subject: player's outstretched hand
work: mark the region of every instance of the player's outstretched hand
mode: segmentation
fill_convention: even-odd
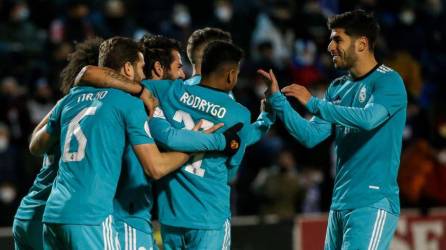
[[[140,97],[140,98],[144,103],[145,108],[148,115],[151,117],[153,116],[155,109],[158,105],[159,104],[157,98],[153,96],[151,92],[148,90],[144,88],[144,89]]]
[[[279,86],[276,78],[271,68],[269,71],[270,72],[267,72],[261,69],[258,69],[257,72],[259,74],[263,77],[268,86],[267,86],[268,88],[266,92],[265,93],[266,96],[268,96],[274,93],[279,91]]]
[[[226,144],[225,148],[223,152],[227,155],[232,155],[236,153],[240,146],[240,138],[237,133],[238,133],[243,126],[243,124],[241,123],[237,123],[231,127],[226,130],[223,134],[225,136]]]
[[[304,105],[306,105],[312,96],[311,94],[304,86],[296,84],[291,84],[291,85],[284,87],[281,91],[285,94],[283,95],[295,97],[300,102]]]
[[[224,126],[224,123],[218,123],[209,128],[202,131],[203,132],[207,134],[213,133],[220,128]],[[201,129],[204,121],[202,118],[200,121],[196,123],[194,127],[191,129],[194,131],[199,131],[200,127]]]

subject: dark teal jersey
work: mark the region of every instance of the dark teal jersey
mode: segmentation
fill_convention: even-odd
[[[58,104],[63,106],[60,119],[61,124],[60,141],[61,158],[59,162],[59,170],[46,206],[43,219],[46,223],[69,224],[98,225],[109,215],[113,213],[113,200],[121,171],[122,160],[126,146],[142,144],[153,143],[148,126],[147,118],[142,101],[124,92],[113,89],[104,89],[89,87],[74,87],[63,101]]]
[[[307,146],[313,146],[329,136],[333,125],[335,126],[336,170],[336,176],[331,208],[336,210],[345,209],[351,209],[376,204],[381,208],[392,213],[399,213],[399,191],[397,181],[397,176],[401,152],[402,136],[406,118],[407,96],[403,81],[398,73],[384,65],[380,65],[373,69],[370,73],[359,79],[354,79],[347,75],[332,82],[328,89],[324,100],[312,97],[307,104],[308,110],[316,116],[310,121],[306,121],[297,113],[293,110],[282,94],[276,93],[269,99],[274,109],[292,135]]]
[[[238,167],[242,159],[246,145],[243,141],[249,141],[249,131],[250,114],[247,109],[229,97],[227,92],[222,91],[199,85],[186,85],[180,80],[174,81],[143,81],[144,85],[160,100],[160,106],[164,113],[155,115],[165,118],[176,128],[192,129],[197,121],[203,119],[203,130],[217,123],[224,123],[224,127],[216,132],[219,133],[241,121],[245,126],[240,133],[242,141],[240,149],[233,157],[229,158],[221,154],[208,152],[195,155],[191,160],[177,171],[163,178],[157,182],[159,219],[162,224],[179,227],[204,229],[221,227],[230,216],[229,198],[230,190],[228,183],[228,175],[230,170]],[[157,131],[152,130],[154,137]]]

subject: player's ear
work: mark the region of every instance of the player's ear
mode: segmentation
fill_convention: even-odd
[[[367,50],[368,50],[368,39],[364,36],[361,37],[356,40],[357,46],[358,53],[359,52],[363,52]]]
[[[129,77],[133,77],[134,73],[134,69],[132,63],[128,62],[127,61],[124,65],[124,74]]]
[[[156,61],[153,66],[152,71],[153,75],[160,79],[162,79],[163,73],[164,75],[164,70],[162,66],[159,61]]]
[[[228,83],[232,84],[236,82],[237,80],[237,73],[238,75],[237,69],[233,68],[229,71],[228,78],[229,76],[229,81]]]

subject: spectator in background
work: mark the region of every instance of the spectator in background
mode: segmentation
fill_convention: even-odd
[[[30,113],[32,125],[34,127],[39,123],[52,108],[54,106],[53,97],[53,93],[51,88],[46,78],[40,78],[36,81],[32,97],[27,103],[28,109]]]
[[[171,14],[170,19],[166,21],[161,23],[161,33],[165,34],[166,36],[171,37],[179,41],[187,41],[188,35],[192,33],[192,18],[189,10],[186,4],[176,3],[173,7]]]
[[[75,0],[67,2],[67,15],[55,20],[51,23],[50,32],[50,41],[55,44],[58,44],[65,41],[68,42],[81,42],[88,38],[92,38],[94,35],[93,25],[89,17],[90,12],[90,8],[87,1],[83,0]]]
[[[289,151],[285,150],[280,152],[276,161],[271,168],[261,170],[253,184],[253,188],[257,190],[257,194],[261,195],[264,200],[261,213],[266,214],[275,214],[284,219],[292,219],[301,205],[303,195],[299,177],[297,174],[297,165],[292,153]]]
[[[8,128],[5,123],[0,123],[0,211],[2,211],[2,216],[0,216],[0,225],[11,225],[13,214],[17,201],[17,188],[15,184],[17,180],[18,174],[17,163],[18,165],[18,153],[15,147],[11,144],[10,137],[10,132]]]
[[[103,15],[98,16],[99,20],[94,24],[98,27],[95,27],[99,36],[105,37],[120,36],[133,37],[136,31],[136,26],[133,21],[132,16],[134,15],[128,15],[126,6],[124,2],[120,0],[106,0],[103,5]]]
[[[268,10],[258,15],[256,24],[251,41],[251,48],[257,48],[258,44],[268,41],[271,42],[273,50],[273,61],[276,67],[283,68],[289,63],[292,49],[292,44],[295,38],[294,32],[291,28],[292,15],[289,4],[285,2],[278,2],[267,6]],[[258,55],[255,50],[252,53],[254,60]]]
[[[11,54],[19,53],[25,56],[39,55],[41,53],[43,46],[43,41],[45,37],[45,33],[39,31],[29,19],[30,12],[26,2],[24,1],[17,1],[5,6],[8,13],[8,19],[0,24],[0,53]]]
[[[14,77],[6,77],[1,80],[0,85],[0,122],[4,122],[9,126],[11,142],[24,149],[22,150],[27,150],[28,140],[28,136],[32,130],[30,119],[30,114],[26,104],[27,102],[26,89],[20,85]]]

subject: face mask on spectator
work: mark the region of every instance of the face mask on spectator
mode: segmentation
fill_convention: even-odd
[[[0,153],[6,151],[8,149],[9,145],[9,139],[3,136],[1,137],[0,138]]]
[[[190,15],[187,11],[179,11],[174,15],[173,20],[173,22],[177,25],[181,27],[185,27],[189,26],[191,20]]]
[[[411,10],[405,10],[401,12],[399,17],[400,17],[401,22],[409,26],[413,24],[415,20],[415,15],[413,11]]]
[[[232,16],[232,9],[228,6],[222,5],[224,6],[220,6],[216,7],[215,12],[216,17],[221,21],[224,22],[228,22],[231,20]]]
[[[0,187],[0,201],[3,203],[9,204],[15,200],[17,193],[13,186],[8,185],[4,185]]]

